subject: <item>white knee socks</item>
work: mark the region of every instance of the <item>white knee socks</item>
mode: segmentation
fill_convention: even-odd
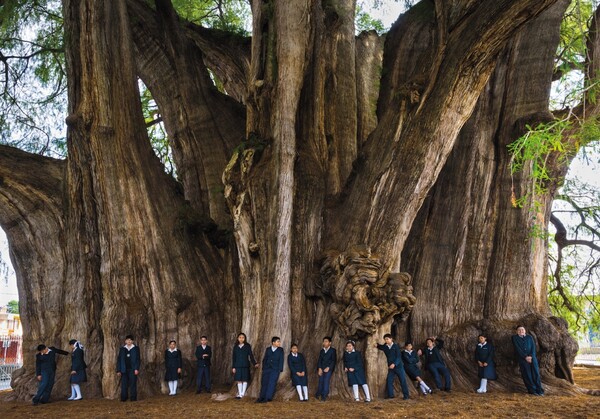
[[[359,391],[358,386],[359,385],[356,384],[352,385],[352,388],[355,400],[358,401],[360,400],[359,395]]]
[[[297,392],[299,396],[300,401],[302,401],[304,400],[302,392],[302,387],[301,385],[297,385],[296,388]]]
[[[172,381],[173,385],[173,395],[176,395],[177,394],[178,380],[174,380],[176,381]]]
[[[363,384],[362,386],[364,394],[365,394],[366,400],[367,402],[372,400],[371,399],[368,385],[367,384]]]
[[[483,378],[482,377],[480,384],[480,388],[476,391],[479,393],[486,393],[487,391],[487,379]]]
[[[419,384],[421,389],[423,393],[423,394],[427,394],[431,392],[431,390],[424,381],[421,381]]]
[[[242,385],[242,391],[240,395],[242,397],[246,396],[245,395],[245,393],[247,389],[248,384],[247,382],[243,382]]]
[[[308,388],[307,386],[303,386],[302,389],[303,389],[304,397],[305,400],[308,400]]]
[[[71,389],[75,391],[75,397],[72,399],[75,400],[81,400],[82,398],[82,396],[80,386],[79,384],[73,384]]]
[[[71,396],[66,400],[73,400],[76,396],[75,387],[74,389],[74,384],[71,384]]]

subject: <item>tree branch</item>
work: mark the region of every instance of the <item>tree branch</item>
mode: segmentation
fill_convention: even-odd
[[[64,161],[29,153],[10,146],[0,145],[0,224],[7,230],[34,214],[42,212],[51,214],[58,219],[62,216],[62,189],[65,163]]]

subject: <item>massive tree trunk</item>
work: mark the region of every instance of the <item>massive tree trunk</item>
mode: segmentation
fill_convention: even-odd
[[[20,291],[26,343],[25,365],[12,384],[22,399],[33,391],[33,345],[39,341],[64,346],[71,337],[87,342],[91,381],[87,394],[116,397],[115,355],[124,335],[134,333],[142,349],[141,393],[159,392],[162,380],[162,353],[169,339],[177,339],[186,359],[185,379],[192,379],[193,348],[202,333],[209,336],[215,355],[213,374],[217,383],[228,383],[230,347],[239,331],[246,332],[259,358],[273,335],[281,336],[285,348],[298,341],[313,372],[322,336],[332,335],[340,352],[346,339],[354,338],[365,352],[368,380],[381,393],[386,366],[372,344],[392,330],[400,343],[410,339],[418,345],[428,335],[446,336],[450,366],[459,387],[470,388],[477,372],[471,358],[477,332],[487,330],[499,348],[500,384],[507,388],[518,387],[508,337],[517,322],[524,322],[538,337],[546,384],[565,386],[576,349],[561,320],[550,318],[546,298],[546,243],[529,235],[534,222],[546,226],[552,195],[539,197],[537,219],[532,221],[533,202],[521,209],[511,208],[511,193],[524,194],[529,189],[528,172],[510,179],[507,145],[523,132],[524,123],[549,118],[548,99],[554,53],[566,0],[422,1],[402,16],[384,38],[374,33],[354,34],[354,0],[288,2],[252,0],[252,40],[224,34],[180,21],[169,0],[157,0],[152,8],[143,1],[64,1],[69,88],[68,157],[63,163],[3,147],[0,162],[0,223],[7,231]],[[179,179],[171,179],[153,154],[142,119],[135,76],[139,76],[155,97],[171,142]],[[348,394],[341,367],[333,382],[333,394]],[[227,95],[216,90],[210,73],[224,82]],[[59,384],[66,383],[68,370],[60,366]],[[250,394],[259,390],[255,379]]]

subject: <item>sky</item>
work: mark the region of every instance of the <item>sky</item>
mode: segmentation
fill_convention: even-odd
[[[14,299],[18,299],[15,274],[9,259],[8,252],[8,245],[4,231],[0,230],[0,306],[6,305],[7,302]],[[569,177],[576,176],[582,180],[600,189],[600,171],[599,156],[594,156],[588,161],[578,158],[573,161],[568,174]],[[389,1],[384,1],[379,9],[370,12],[371,16],[376,19],[380,19],[386,28],[390,27],[404,9],[403,2]],[[368,9],[368,4],[373,4],[373,0],[362,0],[364,10]]]

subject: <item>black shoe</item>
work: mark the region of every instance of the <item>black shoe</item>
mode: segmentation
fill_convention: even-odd
[[[445,390],[444,388],[444,391],[450,393],[451,391],[451,389],[450,388],[446,388]]]
[[[261,398],[257,399],[255,403],[265,403],[265,399]]]
[[[238,400],[243,398],[239,396],[236,396],[235,399],[239,399]]]
[[[196,393],[197,394],[201,394],[201,390],[196,390],[195,394]]]
[[[327,399],[327,397],[325,396],[321,396],[321,402],[325,402]]]
[[[121,399],[121,402],[125,402],[128,400],[126,399]]]
[[[409,396],[405,396],[407,395],[403,396],[403,400],[408,400],[409,398]]]
[[[270,402],[273,400],[271,399],[267,399],[266,398],[265,403]]]

